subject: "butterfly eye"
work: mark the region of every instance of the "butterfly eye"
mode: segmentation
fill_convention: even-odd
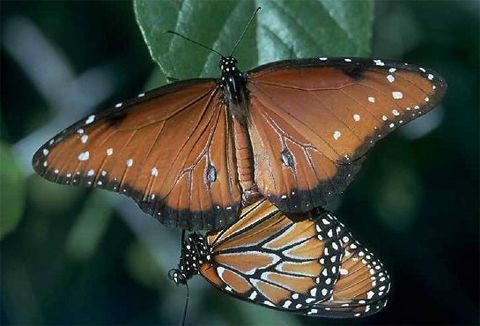
[[[172,281],[176,283],[174,284],[178,284],[178,277],[180,273],[177,269],[170,269],[168,273],[168,278]]]

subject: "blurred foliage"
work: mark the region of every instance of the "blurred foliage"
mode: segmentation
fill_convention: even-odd
[[[179,232],[165,228],[122,196],[49,183],[34,174],[30,166],[31,155],[48,137],[92,110],[104,107],[165,82],[165,76],[180,78],[218,75],[217,57],[206,50],[162,31],[173,29],[228,54],[257,4],[263,8],[235,54],[243,70],[277,59],[329,55],[368,55],[373,40],[373,56],[415,63],[435,69],[446,78],[449,88],[442,104],[435,110],[380,142],[370,153],[360,173],[346,192],[334,205],[338,214],[358,238],[381,257],[391,273],[393,282],[392,297],[386,310],[373,317],[352,321],[312,319],[274,311],[239,301],[220,293],[198,276],[190,284],[190,306],[186,323],[217,325],[230,324],[456,324],[478,324],[479,288],[479,97],[479,1],[377,1],[316,1],[136,1],[124,1],[0,1],[1,34],[0,179],[1,264],[0,269],[0,323],[5,324],[177,324],[183,309],[185,290],[170,283],[165,273],[179,262]]]
[[[6,144],[0,141],[0,224],[0,240],[8,233],[13,231],[17,226],[22,215],[25,204],[25,182],[23,174],[15,159]]]

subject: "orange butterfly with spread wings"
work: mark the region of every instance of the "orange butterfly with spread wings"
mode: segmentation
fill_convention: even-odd
[[[238,70],[236,58],[220,55],[221,78],[215,79],[192,79],[164,86],[120,103],[97,115],[90,115],[59,133],[42,146],[33,156],[33,167],[38,174],[53,182],[102,188],[124,194],[134,199],[145,212],[157,217],[164,225],[186,229],[218,229],[230,224],[237,219],[240,207],[250,204],[260,197],[266,197],[284,212],[301,213],[326,204],[332,197],[345,189],[359,169],[365,154],[376,142],[395,129],[431,110],[444,94],[446,87],[444,79],[436,72],[412,65],[374,59],[342,58],[320,58],[280,61],[261,66],[245,73]]]
[[[392,131],[431,110],[444,94],[447,84],[439,74],[413,65],[368,59],[333,59],[321,58],[283,61],[264,65],[246,73],[238,71],[235,58],[222,58],[220,65],[222,75],[220,79],[197,79],[178,82],[137,96],[97,115],[91,115],[67,128],[43,145],[32,158],[36,173],[53,182],[102,188],[131,196],[144,211],[156,217],[165,225],[190,229],[218,229],[234,221],[242,204],[249,204],[261,194],[285,212],[299,213],[324,205],[334,196],[345,189],[359,169],[365,154],[376,142]]]

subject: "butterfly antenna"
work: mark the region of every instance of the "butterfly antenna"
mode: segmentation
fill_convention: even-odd
[[[189,38],[185,36],[174,31],[169,30],[165,32],[168,33],[173,34],[182,38],[193,43],[211,51],[217,54],[223,58],[225,58],[226,57],[219,52],[214,49],[207,46]]]
[[[241,35],[234,46],[232,52],[231,51],[230,57],[233,55],[236,49],[243,38],[248,28],[258,12],[259,11],[261,10],[261,7],[258,7],[254,12],[250,18],[243,31]]]
[[[183,326],[185,325],[186,317],[188,308],[189,298],[189,289],[187,281],[185,284],[186,288],[186,296],[184,308],[182,321],[181,324]]]

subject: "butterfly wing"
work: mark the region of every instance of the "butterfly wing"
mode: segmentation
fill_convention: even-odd
[[[317,211],[314,218],[305,215],[301,217],[289,217],[281,212],[268,201],[260,201],[244,209],[240,220],[222,231],[211,233],[207,236],[207,245],[210,249],[208,260],[200,265],[199,271],[209,282],[222,291],[241,299],[261,305],[285,311],[314,316],[353,317],[370,314],[379,311],[373,305],[379,305],[387,294],[388,276],[384,270],[377,270],[375,266],[382,266],[380,262],[370,257],[371,253],[359,245],[336,219],[332,214],[321,210]],[[377,284],[372,284],[371,277],[377,277]],[[380,281],[382,271],[387,279]]]
[[[338,59],[326,60],[322,58],[279,62],[259,67],[247,73],[247,86],[250,98],[249,129],[254,154],[256,182],[261,193],[281,209],[288,212],[303,212],[315,207],[325,205],[333,195],[343,191],[359,168],[365,153],[379,140],[398,127],[431,110],[445,92],[446,82],[436,73],[416,66],[378,60],[360,59]]]
[[[92,115],[66,129],[41,147],[33,157],[33,165],[37,173],[53,182],[102,188],[124,194],[133,198],[145,212],[154,216],[168,226],[176,226],[189,229],[212,229],[221,227],[235,220],[240,202],[240,192],[235,174],[230,172],[235,170],[233,143],[231,138],[225,105],[221,99],[220,92],[214,80],[203,79],[186,81],[169,85],[139,96],[135,99],[118,104],[113,108],[98,115]]]
[[[372,315],[385,307],[387,303],[387,298],[391,287],[389,274],[379,259],[370,251],[356,240],[343,224],[337,220],[338,224],[337,229],[338,238],[342,241],[343,253],[340,268],[340,275],[335,284],[332,297],[328,300],[316,305],[306,314],[330,317],[343,317],[347,318]],[[337,218],[330,214],[335,220]]]
[[[315,302],[327,299],[333,292],[334,281],[339,275],[338,263],[341,258],[341,242],[336,238],[334,220],[326,216],[320,225],[309,219],[298,220],[288,217],[267,201],[260,201],[244,209],[242,216],[238,222],[220,232],[207,236],[207,245],[211,248],[210,261],[200,266],[199,271],[206,279],[216,287],[239,298],[258,304],[283,310],[299,310]]]

